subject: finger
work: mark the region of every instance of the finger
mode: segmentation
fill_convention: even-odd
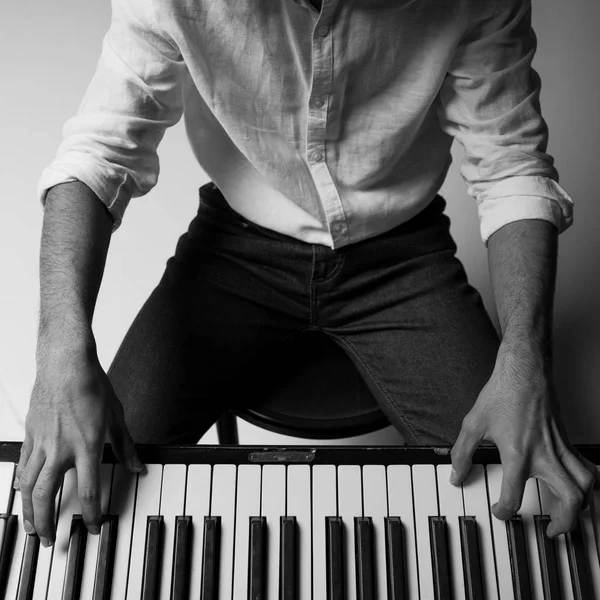
[[[138,473],[143,470],[144,466],[136,451],[133,439],[125,423],[123,407],[119,400],[115,396],[115,400],[111,403],[111,407],[109,423],[109,436],[114,453],[118,460],[127,468],[134,473]]]
[[[472,466],[472,456],[482,439],[482,435],[478,431],[473,422],[465,418],[462,425],[458,438],[451,451],[452,469],[449,482],[458,487],[467,476]]]
[[[550,524],[547,529],[547,535],[552,538],[570,531],[575,527],[580,510],[584,499],[584,495],[582,491],[571,478],[557,458],[553,465],[542,469],[536,477],[544,481],[554,495],[558,500],[560,505],[560,509],[557,516],[551,515],[552,519]]]
[[[46,458],[45,463],[37,479],[32,495],[33,499],[34,517],[34,523],[35,529],[43,545],[47,548],[54,543],[56,527],[55,519],[56,509],[56,497],[62,482],[64,474],[70,466],[66,463],[61,466],[57,461]]]
[[[579,509],[581,511],[585,510],[589,504],[593,492],[595,479],[594,476],[582,462],[568,450],[566,450],[560,457],[561,462],[571,478],[583,494],[583,502]]]
[[[75,464],[78,484],[78,495],[80,500],[83,520],[89,532],[96,535],[99,531],[101,516],[101,499],[100,470],[101,458],[100,453],[77,456]]]
[[[18,490],[20,487],[20,479],[33,449],[33,440],[31,436],[26,434],[20,450],[20,459],[16,469],[15,478],[13,483],[13,487]]]
[[[600,489],[600,474],[594,464],[583,456],[560,432],[565,430],[558,424],[554,422],[553,432],[557,454],[564,467],[570,476],[584,494],[584,500],[581,509],[582,511],[587,508],[591,500],[594,489]]]
[[[32,494],[39,475],[44,465],[46,458],[44,453],[41,450],[37,449],[29,454],[29,458],[23,469],[19,479],[19,485],[21,494],[23,521],[25,531],[29,534],[33,534],[36,532],[34,526],[34,507],[32,498]]]
[[[500,497],[497,503],[492,506],[492,512],[499,520],[507,520],[513,517],[521,507],[526,483],[529,476],[526,466],[522,460],[516,459],[502,459],[503,473]]]

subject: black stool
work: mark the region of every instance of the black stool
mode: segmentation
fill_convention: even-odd
[[[216,422],[219,444],[238,445],[237,416],[254,425],[276,433],[296,437],[314,439],[340,439],[374,432],[389,426],[390,422],[381,410],[353,364],[344,351],[324,334],[308,333],[301,336],[295,349],[299,356],[311,356],[310,362],[301,364],[289,381],[267,396],[256,408],[243,410],[233,409],[228,411]]]

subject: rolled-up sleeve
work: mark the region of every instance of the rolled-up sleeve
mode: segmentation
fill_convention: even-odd
[[[477,202],[482,240],[486,246],[491,235],[507,223],[524,219],[541,219],[554,223],[560,234],[573,223],[573,200],[559,184],[553,158],[547,153],[548,129],[540,108],[541,79],[531,65],[537,46],[537,38],[531,26],[531,2],[527,0],[498,0],[495,9],[466,33],[456,51],[440,92],[440,107],[438,115],[442,129],[461,143],[465,152],[460,171],[467,185],[467,191]]]
[[[120,226],[124,213],[131,198],[142,196],[151,190],[157,183],[159,171],[157,148],[167,128],[177,123],[183,114],[183,85],[188,73],[178,49],[163,35],[159,34],[154,2],[146,0],[113,0],[111,22],[109,29],[103,40],[101,53],[96,69],[76,114],[63,125],[63,142],[59,145],[55,159],[42,172],[37,188],[38,197],[44,206],[48,189],[60,183],[78,180],[89,186],[106,206],[113,218],[113,232]]]

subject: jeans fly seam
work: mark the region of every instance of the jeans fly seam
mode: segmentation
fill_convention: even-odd
[[[337,262],[334,268],[328,276],[324,278],[320,279],[319,283],[323,283],[328,281],[332,279],[341,269],[345,262],[345,252],[340,252],[338,256]]]
[[[386,399],[389,405],[400,418],[405,425],[407,429],[413,436],[417,442],[417,445],[423,445],[424,439],[416,431],[400,409],[396,405],[391,396],[378,377],[372,370],[368,364],[363,358],[354,345],[354,344],[345,338],[333,333],[327,329],[322,330],[346,347],[361,364],[373,380],[375,384]]]
[[[312,247],[312,267],[310,280],[309,287],[309,322],[311,327],[315,327],[314,316],[315,311],[313,307],[315,300],[314,280],[316,267],[316,250],[314,244]]]

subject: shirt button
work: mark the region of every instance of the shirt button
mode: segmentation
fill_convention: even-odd
[[[338,235],[342,232],[344,228],[342,224],[340,223],[336,223],[332,225],[331,230],[334,235]]]
[[[317,32],[320,37],[325,37],[329,32],[329,27],[327,26],[323,26],[319,28]]]
[[[323,154],[320,152],[314,152],[312,155],[312,160],[315,162],[320,162],[323,158]]]
[[[321,98],[319,98],[314,101],[314,106],[318,108],[321,108],[324,104],[324,100]]]

